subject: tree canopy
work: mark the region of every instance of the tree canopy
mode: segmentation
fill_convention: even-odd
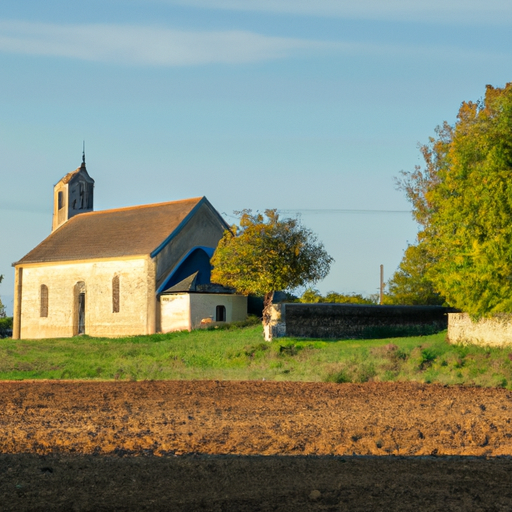
[[[436,131],[437,138],[432,138],[421,149],[425,162],[425,168],[416,167],[413,172],[401,174],[400,186],[412,203],[415,218],[422,226],[418,241],[427,248],[430,265],[426,273],[437,292],[444,296],[449,304],[465,311],[476,317],[512,310],[512,82],[501,88],[488,86],[484,99],[476,102],[463,102],[459,110],[455,125],[451,126],[446,123]]]
[[[292,290],[300,286],[317,282],[327,276],[333,259],[326,252],[323,245],[312,231],[303,226],[298,219],[281,219],[275,209],[265,211],[264,215],[259,213],[253,214],[250,209],[240,212],[239,226],[233,226],[231,231],[226,231],[220,241],[212,259],[212,281],[235,288],[239,292],[264,296],[264,324],[269,321],[266,312],[271,303],[275,291]]]
[[[398,269],[387,283],[387,291],[384,297],[384,304],[409,305],[442,305],[445,299],[438,293],[434,289],[433,283],[428,277],[427,273],[432,264],[431,257],[425,243],[420,243],[416,245],[410,245],[406,250]]]

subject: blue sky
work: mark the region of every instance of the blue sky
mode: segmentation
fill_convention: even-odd
[[[51,229],[52,187],[60,178],[80,165],[82,142],[85,138],[88,171],[95,180],[95,210],[206,195],[230,223],[234,210],[277,208],[289,216],[300,212],[304,224],[314,230],[336,261],[328,278],[317,286],[320,290],[369,294],[377,292],[380,264],[384,264],[387,280],[396,269],[408,242],[413,242],[418,231],[402,193],[396,191],[392,177],[421,163],[418,148],[444,120],[453,123],[461,101],[481,99],[488,83],[499,87],[512,79],[512,3],[501,0],[306,1],[302,0],[109,0],[81,2],[54,0],[3,0],[0,4],[0,126],[1,184],[0,213],[4,222],[0,254],[0,273],[5,275],[0,294],[10,313],[12,309],[13,271],[11,265],[48,235]]]

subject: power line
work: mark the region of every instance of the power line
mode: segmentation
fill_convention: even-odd
[[[412,212],[409,210],[384,210],[362,209],[277,209],[278,214],[291,215],[311,215],[334,214],[406,214],[410,215]],[[238,220],[238,217],[234,215],[228,214],[225,211],[221,214]],[[254,212],[259,213],[259,209]]]
[[[411,210],[383,210],[361,209],[278,209],[277,212],[285,214],[297,214],[295,213],[304,214],[411,214]]]

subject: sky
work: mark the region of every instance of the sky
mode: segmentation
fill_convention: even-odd
[[[0,157],[2,237],[0,243],[0,298],[12,315],[14,276],[12,265],[51,233],[52,186],[81,163],[82,141],[86,141],[87,172],[95,179],[95,210],[169,201],[205,195],[230,224],[236,222],[235,210],[277,208],[285,218],[299,215],[304,225],[313,230],[335,261],[327,278],[315,286],[322,292],[374,294],[378,291],[381,263],[387,280],[397,268],[407,245],[414,242],[418,230],[404,195],[395,189],[394,176],[422,164],[418,144],[425,143],[443,121],[453,124],[461,102],[483,98],[486,84],[502,87],[512,78],[512,3],[504,0],[315,0],[89,0],[85,3],[67,0],[2,0],[0,7]]]

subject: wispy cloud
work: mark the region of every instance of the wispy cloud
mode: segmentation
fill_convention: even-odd
[[[0,52],[71,58],[84,60],[134,65],[169,66],[179,66],[221,63],[232,64],[270,60],[305,54],[330,49],[333,45],[329,43],[300,39],[268,36],[246,31],[215,31],[209,32],[174,30],[160,27],[104,24],[64,25],[10,21],[0,21]]]
[[[439,59],[474,59],[509,58],[510,52],[506,48],[501,54],[484,52],[472,49],[431,45],[426,46],[400,45],[370,42],[340,41],[323,42],[304,39],[268,36],[246,31],[187,31],[145,26],[97,24],[69,25],[5,21],[0,21],[0,53],[10,53],[75,59],[124,65],[163,66],[189,66],[211,64],[236,64],[263,61],[330,52],[340,55],[377,56],[388,57],[392,55],[413,56],[417,57],[428,56],[435,52]]]
[[[509,23],[512,19],[512,3],[508,0],[351,0],[196,0],[153,0],[171,4],[202,7],[212,9],[220,9],[254,11],[314,16],[337,17],[359,19],[406,21],[423,21],[443,23],[496,23],[500,24]]]

